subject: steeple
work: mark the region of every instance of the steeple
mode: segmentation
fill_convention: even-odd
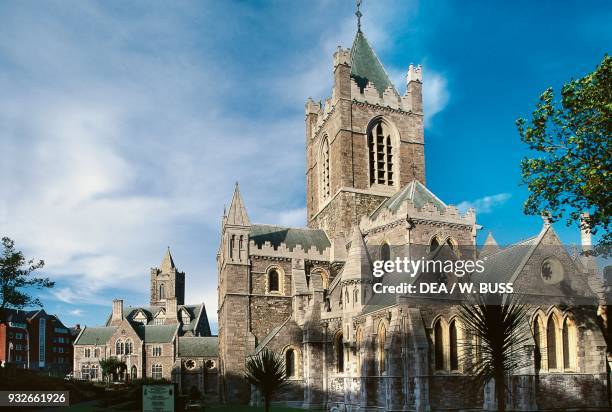
[[[171,255],[169,246],[168,245],[167,249],[160,266],[162,273],[169,273],[175,269],[176,269],[173,259]]]
[[[250,224],[249,218],[240,193],[238,182],[235,183],[235,189],[229,210],[227,216],[225,223],[230,225],[243,226],[249,226]]]
[[[360,28],[357,32],[350,52],[351,76],[362,91],[369,83],[374,85],[381,97],[385,91],[389,86],[398,94],[382,64],[376,55]]]

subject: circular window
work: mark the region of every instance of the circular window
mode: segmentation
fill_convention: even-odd
[[[206,368],[209,369],[213,369],[215,366],[215,362],[212,360],[207,360],[205,363]]]
[[[541,267],[541,277],[544,282],[548,284],[555,284],[560,282],[564,277],[564,269],[562,264],[557,258],[553,257],[549,257],[544,260]]]
[[[188,370],[189,369],[194,369],[196,366],[196,362],[193,360],[190,359],[186,361],[185,364]]]

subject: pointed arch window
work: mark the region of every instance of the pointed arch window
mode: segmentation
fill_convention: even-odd
[[[435,366],[435,370],[444,370],[444,331],[443,326],[441,320],[439,320],[435,323],[434,330],[434,350]]]
[[[165,299],[165,286],[162,282],[159,287],[159,299]]]
[[[458,341],[458,330],[457,323],[454,319],[449,326],[449,340],[450,346],[449,350],[450,364],[450,369],[454,371],[455,370],[459,370],[459,364]]]
[[[344,372],[344,354],[343,339],[343,335],[340,331],[340,333],[338,333],[335,340],[336,360],[337,371],[340,372]]]
[[[576,334],[576,330],[574,322],[570,317],[566,317],[563,324],[562,334],[563,348],[563,365],[565,369],[575,370],[576,368],[577,338]]]
[[[131,369],[131,379],[133,380],[137,379],[137,368],[134,364]]]
[[[369,164],[370,180],[370,186],[375,184],[391,186],[394,184],[394,152],[392,144],[391,131],[387,124],[378,118],[368,129]]]
[[[285,356],[286,376],[290,378],[295,376],[295,351],[292,349],[288,349],[285,354]]]
[[[548,365],[548,369],[557,369],[558,365],[557,354],[557,345],[558,339],[557,324],[555,315],[554,314],[549,317],[547,327],[547,345]]]
[[[385,324],[381,322],[378,332],[377,339],[377,353],[379,374],[383,374],[386,370],[385,348],[386,342],[386,329]]]
[[[319,160],[319,178],[321,193],[321,199],[327,199],[330,195],[330,165],[329,142],[326,135],[322,142],[320,151]]]
[[[381,245],[381,260],[385,261],[389,261],[391,257],[391,253],[389,244],[386,242]]]
[[[268,292],[280,292],[280,277],[279,272],[275,269],[271,269],[268,273]]]
[[[542,351],[546,344],[543,339],[544,339],[544,332],[542,329],[542,325],[541,320],[539,316],[534,319],[533,332],[534,330],[535,351],[534,355],[535,367],[536,371],[540,370],[542,366],[542,361],[543,353]]]

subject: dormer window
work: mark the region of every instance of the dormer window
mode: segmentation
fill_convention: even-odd
[[[160,312],[158,312],[153,321],[153,325],[163,325],[165,321],[165,313],[162,309]]]
[[[191,317],[187,310],[183,310],[181,313],[181,320],[184,325],[186,325],[190,323],[191,321]]]

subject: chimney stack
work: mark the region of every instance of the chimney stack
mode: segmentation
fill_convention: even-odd
[[[123,300],[121,299],[114,299],[113,302],[112,316],[111,321],[114,322],[119,322],[123,320]]]
[[[588,271],[592,273],[597,273],[597,263],[594,256],[588,255],[584,255],[585,252],[592,252],[593,249],[592,244],[592,237],[590,227],[590,216],[588,212],[582,213],[580,230],[581,232],[581,240],[582,252],[583,254],[581,258],[583,264]]]

